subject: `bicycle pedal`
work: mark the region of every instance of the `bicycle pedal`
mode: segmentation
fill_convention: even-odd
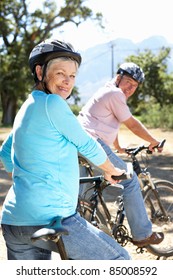
[[[145,247],[137,247],[136,250],[137,254],[142,254],[146,251],[147,251]]]

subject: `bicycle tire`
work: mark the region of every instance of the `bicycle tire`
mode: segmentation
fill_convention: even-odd
[[[158,232],[163,232],[164,234],[164,240],[158,245],[151,245],[147,246],[147,250],[151,253],[159,257],[168,257],[173,256],[173,240],[172,236],[173,232],[173,183],[166,180],[155,181],[154,183],[156,187],[162,204],[169,217],[168,221],[164,220],[163,212],[161,210],[158,204],[158,201],[153,192],[152,189],[148,189],[145,193],[144,195],[144,199],[148,216],[150,219],[152,223],[153,227],[153,231]],[[154,208],[152,206],[153,204]]]
[[[105,218],[98,208],[97,209],[95,214],[94,221],[92,221],[93,206],[93,204],[89,201],[84,199],[80,199],[82,200],[79,200],[79,204],[78,211],[82,217],[90,223],[94,225],[106,233],[112,236],[111,233],[111,231],[109,229]],[[96,223],[96,224],[94,223],[95,221]]]

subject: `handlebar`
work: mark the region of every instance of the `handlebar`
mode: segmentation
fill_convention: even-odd
[[[87,177],[80,177],[79,182],[81,183],[79,184],[89,183],[93,183],[93,182],[97,183],[104,182],[108,183],[105,179],[103,175],[95,175],[97,176]],[[131,179],[133,175],[133,168],[132,163],[128,162],[130,163],[127,163],[127,172],[124,173],[118,176],[114,175],[110,176],[112,177],[112,179],[116,180],[120,180]]]
[[[97,175],[99,176],[85,177],[80,177],[79,181],[81,185],[82,184],[87,183],[99,182],[99,183],[105,180],[103,175]]]
[[[133,148],[127,148],[126,147],[125,152],[130,155],[133,155],[131,154],[136,155],[143,150],[147,150],[148,155],[149,154],[152,154],[152,151],[149,150],[149,146],[140,145],[140,146]],[[157,146],[153,147],[154,149],[157,148],[163,148],[164,145],[166,141],[166,139],[163,139]]]

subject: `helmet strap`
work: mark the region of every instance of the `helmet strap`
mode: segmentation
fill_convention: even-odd
[[[117,88],[119,88],[119,85],[122,79],[123,75],[124,74],[119,74],[120,79],[119,79],[118,83],[117,80],[115,83]]]
[[[47,94],[51,94],[51,93],[47,87],[45,81],[44,83],[45,72],[46,74],[47,64],[48,62],[44,64],[42,68],[43,70],[42,75],[42,77],[41,81],[40,81],[44,90]]]
[[[47,87],[45,82],[41,81],[42,87],[45,93],[46,92],[48,94],[52,94]]]

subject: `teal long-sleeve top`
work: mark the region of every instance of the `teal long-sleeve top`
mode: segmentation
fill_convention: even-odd
[[[12,132],[3,144],[0,151],[0,158],[8,172],[13,171],[13,183],[7,195],[3,206],[1,223],[13,225],[42,225],[49,224],[56,216],[67,217],[73,215],[76,210],[79,187],[79,177],[78,152],[87,158],[96,165],[104,163],[107,157],[100,145],[88,134],[84,130],[79,123],[76,117],[72,112],[67,103],[59,95],[53,94],[47,94],[41,91],[35,90],[29,96],[20,109],[15,119]]]

